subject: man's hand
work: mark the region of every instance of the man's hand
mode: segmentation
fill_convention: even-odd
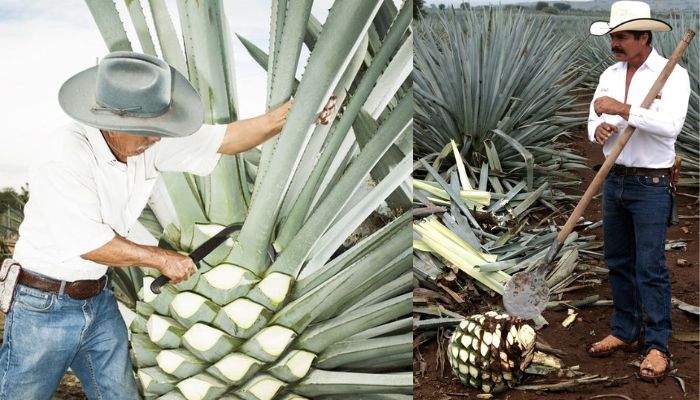
[[[629,118],[630,105],[622,103],[608,96],[604,96],[598,98],[594,100],[593,104],[595,113],[599,116],[603,114],[618,115],[622,117],[626,120]]]
[[[228,124],[223,141],[218,150],[218,153],[232,155],[243,152],[261,144],[278,134],[282,129],[286,121],[292,103],[290,99],[277,108],[265,114],[252,118],[236,121]]]
[[[601,145],[605,143],[610,137],[614,133],[618,131],[618,128],[614,125],[607,123],[603,122],[596,128],[595,133],[595,141]]]
[[[116,235],[113,239],[101,247],[90,252],[81,255],[81,258],[99,263],[105,265],[116,267],[140,266],[154,268],[169,278],[173,284],[187,279],[197,271],[196,266],[190,257],[168,250],[153,246],[140,245],[132,242],[120,236]]]
[[[158,269],[162,274],[170,278],[170,283],[173,284],[189,279],[191,275],[198,271],[196,266],[190,257],[169,250],[161,249],[162,251],[161,258],[162,256],[162,263]]]
[[[218,153],[230,155],[238,154],[261,144],[281,132],[287,119],[288,114],[292,104],[292,100],[289,100],[277,108],[267,113],[257,117],[238,121],[228,124],[223,141],[218,150]],[[335,106],[336,97],[332,96],[328,101],[323,111],[317,119],[316,124],[326,124],[330,122],[330,116]]]
[[[277,108],[263,115],[268,119],[268,124],[271,130],[275,134],[280,132],[284,126],[290,109],[292,104],[292,100],[289,100]]]
[[[321,113],[319,115],[316,121],[316,124],[326,125],[330,123],[330,118],[335,108],[337,100],[337,97],[333,95],[330,97]]]

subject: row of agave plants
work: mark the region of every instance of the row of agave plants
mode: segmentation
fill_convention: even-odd
[[[250,54],[268,73],[267,106],[270,110],[293,96],[294,101],[282,133],[258,150],[223,158],[210,177],[196,177],[185,174],[165,174],[141,218],[140,240],[187,253],[229,223],[243,223],[242,231],[203,260],[197,275],[156,295],[149,291],[150,271],[136,268],[118,272],[116,282],[124,299],[136,311],[130,323],[132,354],[145,398],[180,399],[291,399],[322,398],[411,399],[412,388],[410,188],[413,100],[409,75],[412,67],[411,1],[398,6],[393,0],[335,1],[323,23],[311,15],[313,0],[272,0],[269,44],[267,52],[241,37]],[[177,40],[171,11],[163,0],[125,1],[143,51],[161,57],[187,76],[205,101],[207,124],[227,123],[236,119],[237,100],[230,42],[234,40],[225,17],[222,1],[177,0],[183,47]],[[112,1],[86,0],[109,50],[132,50],[123,23]],[[315,125],[316,117],[330,96],[337,96],[338,111],[330,125]],[[353,241],[347,238],[379,210],[385,225]],[[304,45],[311,51],[308,60],[299,58]],[[152,34],[145,20],[150,13],[155,30]],[[294,73],[304,64],[304,75],[297,81]]]
[[[553,34],[552,23],[533,23],[529,15],[497,8],[482,11],[450,12],[435,14],[416,23],[414,70],[415,122],[414,147],[417,157],[439,153],[451,139],[458,144],[468,164],[477,171],[485,164],[494,165],[490,153],[498,155],[500,172],[510,177],[524,178],[531,189],[548,179],[555,185],[575,179],[565,171],[581,166],[576,164],[568,164],[556,154],[567,149],[559,139],[566,136],[586,118],[586,112],[575,108],[578,98],[570,93],[586,77],[586,66],[571,63],[571,57],[579,45],[575,39]],[[549,179],[557,174],[561,179]]]

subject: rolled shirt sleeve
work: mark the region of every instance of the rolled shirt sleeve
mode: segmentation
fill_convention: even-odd
[[[188,172],[197,175],[206,175],[210,173],[218,163],[221,155],[218,150],[223,141],[226,129],[226,125],[203,125],[201,129],[189,136],[180,138],[163,138],[158,144],[155,159],[155,167],[158,171],[163,172],[169,171],[176,172]]]

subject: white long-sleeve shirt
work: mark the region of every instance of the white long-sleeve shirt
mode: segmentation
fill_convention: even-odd
[[[180,171],[203,175],[210,174],[220,157],[217,151],[224,138],[225,126],[204,126],[197,132],[184,138],[163,138],[140,155],[128,157],[126,164],[117,161],[99,130],[76,122],[61,130],[51,159],[44,160],[32,168],[29,182],[30,196],[24,211],[25,217],[19,229],[19,237],[13,256],[25,269],[59,280],[71,281],[100,278],[107,270],[106,266],[79,257],[104,245],[117,234],[126,238],[145,206],[161,171]]]
[[[674,143],[683,126],[687,111],[690,92],[689,76],[686,70],[677,64],[649,109],[642,109],[640,105],[668,61],[654,49],[633,76],[625,100],[625,87],[627,67],[627,62],[619,62],[609,67],[601,76],[590,107],[588,123],[588,135],[590,140],[595,142],[595,131],[598,125],[604,122],[615,125],[618,129],[603,146],[603,152],[607,158],[618,137],[628,125],[636,127],[635,131],[615,163],[630,167],[657,168],[672,167],[675,154]],[[604,114],[597,116],[593,107],[593,100],[603,96],[607,96],[623,103],[630,104],[629,121],[624,120],[621,116]]]

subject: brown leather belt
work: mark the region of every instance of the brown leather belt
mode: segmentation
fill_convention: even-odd
[[[611,170],[614,173],[619,176],[660,176],[670,176],[670,168],[653,169],[647,168],[633,167],[629,167],[617,164],[614,164]]]
[[[80,280],[73,282],[65,282],[64,293],[68,294],[71,298],[78,300],[84,300],[98,295],[105,287],[107,283],[107,274],[96,280]],[[21,270],[18,280],[18,283],[32,288],[56,294],[60,293],[61,281],[35,275],[25,270]]]

